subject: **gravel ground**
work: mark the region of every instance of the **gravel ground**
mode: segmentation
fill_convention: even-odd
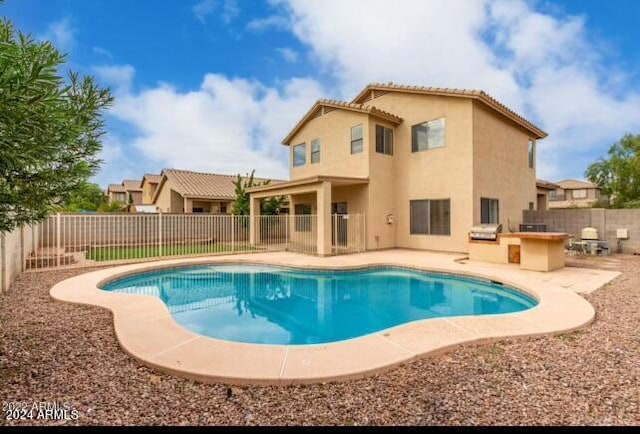
[[[371,378],[339,384],[281,387],[228,387],[224,385],[206,385],[161,374],[140,365],[121,350],[113,333],[111,313],[100,308],[56,302],[49,297],[48,290],[56,282],[89,270],[61,271],[22,275],[7,294],[0,294],[0,401],[65,401],[79,411],[79,418],[66,424],[133,424],[296,425],[337,424],[341,425],[382,424],[524,424],[640,424],[640,256],[617,256],[605,259],[570,259],[571,265],[618,269],[624,273],[610,284],[586,297],[597,309],[597,321],[584,330],[561,336],[510,340],[491,345],[463,347],[447,354],[415,361]],[[54,424],[50,421],[6,421],[3,412],[0,424]]]

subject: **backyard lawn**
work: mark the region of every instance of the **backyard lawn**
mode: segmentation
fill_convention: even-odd
[[[153,258],[161,256],[158,246],[136,246],[134,247],[104,247],[92,248],[87,252],[86,256],[87,260],[100,261]],[[182,245],[166,246],[162,248],[162,256],[174,256],[203,254],[237,252],[242,251],[258,250],[258,248],[247,245],[213,244],[193,244],[191,245]]]

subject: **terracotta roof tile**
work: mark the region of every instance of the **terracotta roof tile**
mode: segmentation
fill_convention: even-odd
[[[141,191],[141,180],[123,180],[122,184],[127,191]]]
[[[107,192],[122,193],[126,192],[126,188],[121,184],[109,184],[108,189],[107,187]]]
[[[218,199],[235,200],[235,188],[233,182],[237,179],[237,175],[228,175],[173,169],[165,169],[162,173],[171,184],[171,188],[183,196],[192,197]],[[261,182],[268,180],[263,178],[254,178],[254,181]],[[283,182],[279,180],[271,180],[271,183]],[[159,188],[156,192],[158,194]]]
[[[422,93],[422,94],[443,95],[468,97],[480,100],[490,107],[505,115],[529,130],[537,134],[539,139],[547,136],[547,133],[543,131],[535,125],[488,94],[481,90],[456,89],[432,87],[402,85],[391,83],[373,83],[368,85],[354,98],[353,103],[357,103],[366,97],[368,92],[372,90],[380,90]]]
[[[590,182],[583,181],[571,179],[564,180],[555,182],[560,188],[565,189],[573,189],[594,188],[599,188],[597,185]]]

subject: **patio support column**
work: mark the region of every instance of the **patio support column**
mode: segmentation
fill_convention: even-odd
[[[259,226],[260,222],[260,204],[261,200],[250,195],[250,214],[249,218],[250,234],[250,245],[254,246],[257,245],[260,238],[260,230]]]
[[[317,253],[321,256],[327,256],[331,254],[331,203],[332,199],[331,194],[331,183],[327,181],[323,181],[317,190]]]

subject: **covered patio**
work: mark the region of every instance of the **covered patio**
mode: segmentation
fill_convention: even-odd
[[[287,196],[290,203],[289,208],[291,212],[287,219],[286,242],[291,249],[324,256],[366,250],[365,212],[368,199],[367,192],[368,178],[324,176],[320,175],[271,185],[265,185],[249,189],[250,199],[250,240],[252,245],[259,245],[261,240],[261,221],[260,217],[261,201],[270,197]]]

